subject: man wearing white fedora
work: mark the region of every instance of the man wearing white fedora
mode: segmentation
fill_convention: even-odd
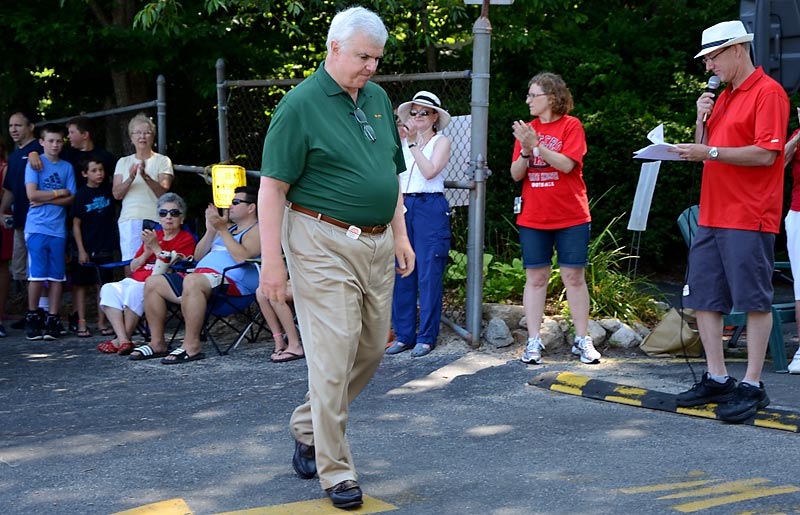
[[[703,59],[706,69],[728,85],[716,100],[713,93],[705,92],[697,99],[695,144],[678,144],[676,151],[682,159],[704,162],[698,227],[689,255],[687,277],[683,292],[683,306],[697,310],[697,322],[707,361],[708,371],[691,389],[678,395],[678,406],[694,406],[714,402],[719,404],[718,415],[723,421],[740,423],[770,403],[760,378],[772,323],[771,308],[773,294],[772,279],[775,234],[779,232],[782,209],[784,147],[788,124],[789,100],[782,87],[752,63],[749,45],[753,38],[740,21],[727,21],[713,26],[703,31],[701,51],[694,57]],[[727,373],[722,344],[722,316],[733,308],[747,312],[748,363],[744,378],[739,383]]]

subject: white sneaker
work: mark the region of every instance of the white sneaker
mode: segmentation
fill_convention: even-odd
[[[595,348],[591,337],[587,336],[580,338],[576,336],[571,351],[574,355],[579,356],[582,363],[589,364],[595,364],[600,362],[601,355]]]
[[[523,355],[520,359],[523,363],[530,364],[530,363],[537,364],[541,364],[541,351],[545,349],[545,347],[538,335],[533,338],[529,338]]]
[[[788,366],[788,370],[790,374],[800,374],[800,349],[798,349],[793,358],[791,362]]]

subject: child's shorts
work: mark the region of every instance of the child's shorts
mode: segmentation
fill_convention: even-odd
[[[71,263],[71,280],[73,285],[82,286],[88,286],[96,284],[104,284],[113,281],[113,269],[111,268],[89,266],[85,266],[79,263],[77,256],[73,256]],[[90,262],[96,264],[106,264],[114,262],[113,255],[106,256],[91,256]]]
[[[26,233],[25,238],[28,251],[28,281],[47,281],[62,282],[66,281],[65,266],[65,260],[66,238],[36,233]]]

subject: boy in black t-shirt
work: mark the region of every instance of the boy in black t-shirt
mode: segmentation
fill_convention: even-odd
[[[73,308],[77,313],[78,337],[91,337],[85,320],[86,310],[86,298],[88,286],[98,284],[98,278],[103,284],[112,280],[111,269],[100,268],[100,278],[94,267],[81,266],[88,261],[97,264],[112,263],[119,246],[115,202],[110,188],[105,181],[105,172],[103,163],[99,158],[91,157],[82,165],[81,174],[86,180],[86,184],[78,189],[73,205],[73,232],[78,254],[72,261]],[[98,308],[98,328],[103,335],[110,335],[114,332],[106,326],[106,320],[102,310]]]

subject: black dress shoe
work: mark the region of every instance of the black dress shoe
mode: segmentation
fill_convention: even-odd
[[[314,446],[309,446],[296,441],[295,442],[295,449],[292,461],[293,467],[298,476],[304,479],[311,479],[316,476],[317,472],[315,457],[315,450]]]
[[[344,509],[359,506],[363,504],[362,496],[362,492],[356,481],[352,480],[345,480],[325,490],[336,508]]]

